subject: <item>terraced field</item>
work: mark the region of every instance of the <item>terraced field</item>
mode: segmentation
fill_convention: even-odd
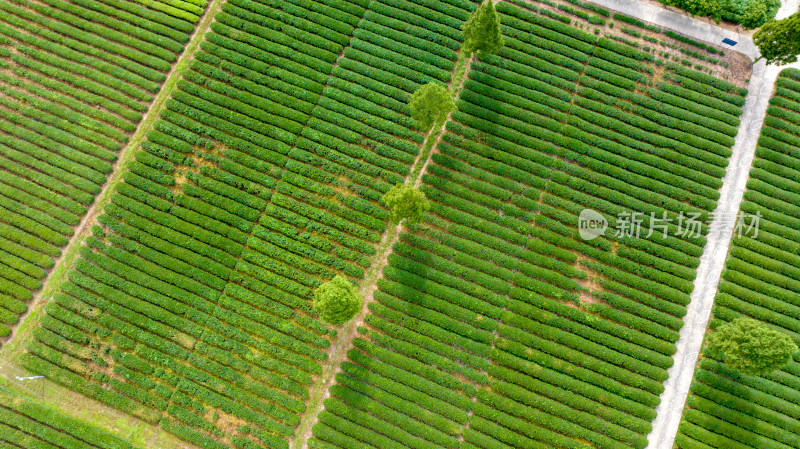
[[[62,415],[52,410],[36,404],[12,393],[0,387],[0,447],[7,448],[46,448],[69,449],[135,449],[128,443],[110,434]]]
[[[206,4],[205,0],[136,3],[125,0],[55,0],[27,1],[4,0],[0,4],[0,172],[0,338],[7,336],[57,258],[106,181],[120,150],[127,142],[190,36]]]
[[[720,284],[710,325],[712,329],[741,316],[755,318],[789,335],[796,341],[800,340],[800,327],[798,320],[799,293],[798,250],[800,239],[798,213],[800,206],[800,152],[800,71],[786,68],[778,78],[763,127],[741,211],[750,214],[761,213],[756,239],[751,234],[740,238],[734,236]],[[800,363],[795,360],[783,369],[763,376],[742,375],[711,357],[704,357],[698,366],[676,442],[677,447],[691,449],[728,447],[738,449],[751,448],[781,448],[800,447]]]
[[[708,228],[701,223],[699,235],[677,235],[679,221],[693,215],[702,222],[715,207],[744,102],[743,79],[724,81],[680,54],[675,43],[657,49],[612,32],[607,10],[576,0],[572,6],[514,0],[498,3],[506,44],[499,54],[471,59],[464,83],[458,70],[463,27],[478,0],[226,0],[189,63],[80,249],[80,255],[30,331],[20,362],[26,368],[204,448],[282,448],[307,446],[313,448],[644,448],[683,320]],[[116,68],[106,74],[87,56],[75,61],[73,78],[55,81],[57,71],[21,69],[20,37],[9,36],[9,69],[43,106],[50,97],[81,104],[103,100],[70,125],[60,120],[45,128],[52,135],[85,127],[73,154],[103,163],[82,202],[65,194],[76,206],[57,241],[41,247],[38,271],[7,279],[9,312],[0,311],[0,321],[13,323],[86,210],[180,48],[165,46],[161,66],[146,49],[169,38],[181,47],[199,16],[206,5],[180,0],[157,2],[36,0],[68,11],[102,11],[110,29],[121,30],[123,18],[148,17],[133,41],[104,54]],[[339,273],[371,291],[365,273],[382,273],[367,301],[367,313],[318,415],[314,415],[319,398],[311,393],[331,366],[331,345],[350,337],[320,322],[311,307],[312,290]],[[404,228],[385,261],[383,251],[395,235],[380,197],[397,183],[415,182],[421,170],[421,186],[434,205],[422,224]],[[417,131],[406,107],[414,90],[434,80],[457,94],[457,107],[442,130]],[[604,236],[585,241],[578,236],[578,214],[587,207],[603,214],[611,224]],[[30,199],[39,194],[39,219],[55,219],[62,207],[32,179]],[[623,214],[638,213],[645,231],[639,238],[614,234]],[[19,240],[8,264],[38,250]],[[0,1],[0,8],[25,16],[30,8]],[[87,79],[86,98],[66,89]],[[653,27],[629,18],[624,22],[652,33]],[[4,228],[37,231],[18,220]],[[670,223],[646,236],[650,223]],[[54,18],[52,26],[84,22]],[[19,172],[39,176],[39,165]],[[431,158],[420,150],[436,142]],[[31,138],[30,149],[48,140]],[[99,24],[91,36],[106,36]],[[87,162],[73,174],[89,173]]]

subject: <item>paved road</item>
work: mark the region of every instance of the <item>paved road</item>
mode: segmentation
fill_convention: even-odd
[[[715,220],[711,223],[708,240],[698,270],[684,326],[681,330],[676,353],[674,357],[675,364],[669,371],[669,377],[665,384],[653,429],[649,437],[649,449],[671,449],[674,441],[707,326],[721,274],[745,188],[759,135],[775,80],[782,67],[765,67],[762,61],[754,67],[740,127],[720,193],[721,197],[715,212]]]
[[[705,22],[694,19],[684,14],[673,12],[656,5],[642,1],[622,0],[591,0],[597,4],[655,24],[665,28],[674,30],[698,40],[720,45],[722,45],[722,38],[728,38],[739,43],[732,48],[754,59],[760,54],[757,48],[749,37],[734,31],[726,30]],[[788,0],[796,4],[798,0]]]
[[[739,210],[758,138],[776,77],[784,67],[767,66],[761,61],[754,66],[737,136],[721,191],[721,196],[715,215],[716,219],[711,223],[708,241],[701,259],[684,326],[681,330],[674,361],[674,366],[670,369],[652,431],[648,436],[649,444],[647,449],[672,449],[706,329],[735,223],[730,217],[735,217]],[[591,0],[597,4],[676,31],[698,40],[721,45],[723,37],[739,42],[733,49],[754,59],[760,54],[750,37],[703,22],[684,15],[666,10],[650,3],[628,0]],[[784,18],[798,11],[799,0],[786,0],[779,11],[777,18]],[[796,63],[789,66],[800,68],[800,64]]]
[[[776,18],[779,19],[785,18],[794,13],[798,12],[798,8],[800,4],[800,0],[784,0],[777,14]]]

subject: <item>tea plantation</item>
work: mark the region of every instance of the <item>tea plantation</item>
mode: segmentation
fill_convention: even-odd
[[[176,0],[170,3],[148,2],[149,6],[125,0],[45,0],[38,2],[3,0],[0,4],[0,138],[0,338],[7,336],[48,272],[106,181],[120,150],[127,142],[190,36],[206,4],[205,0]]]
[[[119,438],[73,419],[68,418],[52,410],[29,401],[0,387],[0,447],[7,448],[46,448],[69,449],[135,449],[129,444]]]
[[[742,212],[761,215],[757,236],[734,236],[713,308],[712,329],[741,316],[758,319],[789,335],[796,341],[800,340],[798,321],[799,292],[798,253],[800,238],[798,225],[800,156],[797,145],[800,141],[800,71],[786,68],[778,78],[764,124],[741,208]],[[779,448],[800,447],[800,363],[793,361],[783,369],[762,376],[742,375],[709,355],[700,361],[676,442],[679,448]]]
[[[674,218],[682,211],[706,213],[714,209],[743,99],[743,89],[669,63],[662,77],[656,77],[652,55],[532,13],[528,8],[501,3],[506,44],[500,54],[474,63],[447,131],[423,178],[425,192],[435,203],[425,223],[401,234],[358,339],[325,403],[310,448],[392,447],[513,448],[529,447],[598,448],[645,447],[682,321],[704,240],[657,235],[650,239],[602,237],[586,242],[576,236],[579,211],[589,207],[612,217],[628,209]]]
[[[15,324],[104,184],[113,166],[207,7],[214,18],[162,106],[113,189],[61,281],[20,333],[22,353],[13,363],[183,439],[188,447],[358,449],[645,448],[691,293],[745,100],[744,76],[726,80],[691,58],[682,40],[633,18],[617,19],[639,29],[620,34],[607,25],[612,12],[582,1],[510,0],[497,3],[505,44],[498,54],[469,57],[462,52],[462,28],[480,0],[228,0],[207,5],[205,0],[0,0],[0,103],[0,323]],[[365,291],[365,316],[339,328],[322,323],[311,304],[315,288],[341,274]],[[453,92],[458,108],[430,132],[418,130],[407,106],[413,92],[433,81]],[[397,184],[417,182],[432,204],[422,223],[395,228],[381,197]],[[16,418],[4,399],[0,404],[0,447],[50,447],[6,438],[34,439],[31,418]],[[46,430],[74,447],[131,447],[122,441],[84,438],[61,417],[54,417]],[[610,223],[604,235],[585,241],[578,233],[578,217],[585,208],[600,214]],[[755,180],[769,204],[788,201],[791,175],[783,174],[779,183]],[[792,218],[776,213],[773,236],[785,245]],[[626,214],[641,221],[641,236],[623,233]],[[697,233],[686,232],[686,217],[695,219]]]
[[[404,106],[415,88],[431,80],[449,80],[459,46],[460,28],[473,3],[415,2],[262,2],[234,0],[225,3],[195,57],[115,193],[66,282],[48,305],[25,359],[25,366],[205,447],[285,447],[305,407],[308,390],[326,357],[330,331],[312,315],[309,299],[312,289],[339,272],[357,280],[362,277],[386,224],[387,212],[377,204],[379,197],[408,173],[424,136],[413,128]]]

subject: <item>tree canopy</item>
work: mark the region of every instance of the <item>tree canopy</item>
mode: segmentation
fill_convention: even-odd
[[[422,86],[413,93],[409,105],[412,117],[420,129],[427,132],[436,121],[446,116],[455,108],[455,106],[452,94],[446,88],[440,84],[435,82],[431,82]]]
[[[781,4],[780,0],[661,0],[662,3],[679,7],[693,15],[708,16],[719,23],[720,19],[742,24],[745,29],[753,29],[759,27],[768,21],[774,18]]]
[[[315,310],[320,316],[322,320],[334,325],[340,325],[352,319],[361,309],[363,303],[363,299],[356,289],[356,286],[340,275],[336,275],[334,278],[318,287],[314,292],[314,299],[313,306]]]
[[[796,62],[800,53],[800,11],[782,20],[772,20],[768,22],[755,32],[753,36],[753,41],[758,47],[761,53],[761,58],[764,58],[768,64],[776,63],[783,64]]]
[[[762,322],[749,318],[738,318],[720,327],[709,336],[708,349],[721,355],[725,364],[742,373],[761,375],[784,367],[790,360],[793,354],[797,352],[798,348],[792,339],[788,335],[770,328]]]
[[[390,189],[382,198],[383,203],[389,208],[391,216],[391,221],[396,224],[406,218],[410,224],[415,224],[421,222],[426,211],[430,208],[430,204],[424,193],[412,186],[399,183]]]
[[[464,39],[462,50],[469,55],[476,53],[479,57],[489,54],[495,54],[503,47],[504,43],[500,28],[500,19],[496,12],[494,4],[492,0],[486,0],[469,18],[464,24],[462,28]]]
[[[719,0],[666,0],[666,4],[678,6],[693,15],[702,16],[708,16],[718,23],[721,17],[723,2]]]
[[[739,23],[746,29],[752,29],[757,28],[766,23],[774,17],[774,9],[768,2],[762,1],[753,1],[741,3],[747,3],[746,9],[744,7],[739,15]]]

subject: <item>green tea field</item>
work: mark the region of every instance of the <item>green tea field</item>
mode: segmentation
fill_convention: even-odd
[[[800,237],[798,229],[800,154],[797,149],[800,138],[800,70],[787,68],[779,75],[764,123],[741,210],[745,212],[762,214],[757,237],[734,238],[725,266],[715,303],[711,327],[716,327],[741,316],[756,318],[800,341],[797,310],[800,305],[798,265],[797,260]],[[761,376],[741,374],[712,357],[705,357],[698,366],[676,444],[681,448],[779,448],[800,447],[800,363],[795,360],[783,369]]]
[[[0,177],[0,339],[7,337],[44,279],[106,182],[120,151],[126,144],[189,38],[206,4],[205,0],[149,2],[149,6],[125,0],[27,1],[3,0],[0,4]]]
[[[502,0],[492,7],[473,0],[0,0],[0,337],[12,337],[0,351],[0,392],[0,448],[127,448],[167,446],[122,419],[93,416],[84,409],[113,410],[187,448],[296,449],[646,449],[687,311],[746,105],[751,68],[748,57],[583,0]],[[792,331],[795,172],[788,168],[795,151],[799,72],[785,72],[767,122],[743,210],[768,209],[759,239],[735,245],[715,307],[718,321],[744,313]],[[799,447],[792,433],[768,440],[771,427],[795,429],[777,413],[791,413],[792,366],[766,380],[733,380],[720,363],[705,358],[676,444],[688,448]],[[360,301],[344,325],[332,324],[316,301],[335,276],[350,282]],[[418,188],[428,200],[421,221],[395,222],[387,193],[402,185]],[[422,128],[413,102],[430,82],[454,102],[455,109],[436,117],[430,130]],[[497,52],[471,51],[474,19],[496,9],[503,46]],[[589,238],[580,226],[588,211],[608,226]],[[757,388],[759,408],[727,401]],[[737,430],[740,413],[761,421],[751,430]],[[39,397],[28,387],[27,378],[42,382]]]
[[[447,81],[454,66],[460,26],[473,4],[435,4],[442,12],[410,1],[392,5],[373,2],[370,9],[348,2],[261,3],[248,0],[227,1],[153,128],[82,251],[82,256],[50,304],[28,347],[25,365],[91,396],[111,404],[204,447],[253,445],[285,447],[305,407],[309,389],[327,356],[330,329],[313,317],[308,299],[312,289],[337,272],[360,279],[386,226],[387,213],[376,203],[381,194],[407,175],[424,136],[413,130],[403,103],[418,85],[435,79]],[[423,52],[398,49],[397,41],[420,45],[430,40],[442,43]],[[419,16],[438,18],[424,28],[409,28],[400,24]]]
[[[44,448],[71,449],[135,449],[134,447],[117,437],[75,420],[65,417],[58,413],[29,401],[0,387],[0,447],[7,448]]]
[[[650,241],[608,237],[585,242],[576,235],[577,214],[588,207],[613,217],[627,208],[673,217],[681,211],[713,211],[744,93],[740,88],[670,63],[657,78],[652,55],[532,13],[527,6],[500,3],[506,45],[497,56],[473,63],[453,117],[423,178],[424,192],[435,202],[424,224],[403,232],[390,257],[364,324],[314,429],[313,448],[390,447],[515,448],[528,447],[601,448],[644,447],[674,349],[704,239],[655,238]]]

